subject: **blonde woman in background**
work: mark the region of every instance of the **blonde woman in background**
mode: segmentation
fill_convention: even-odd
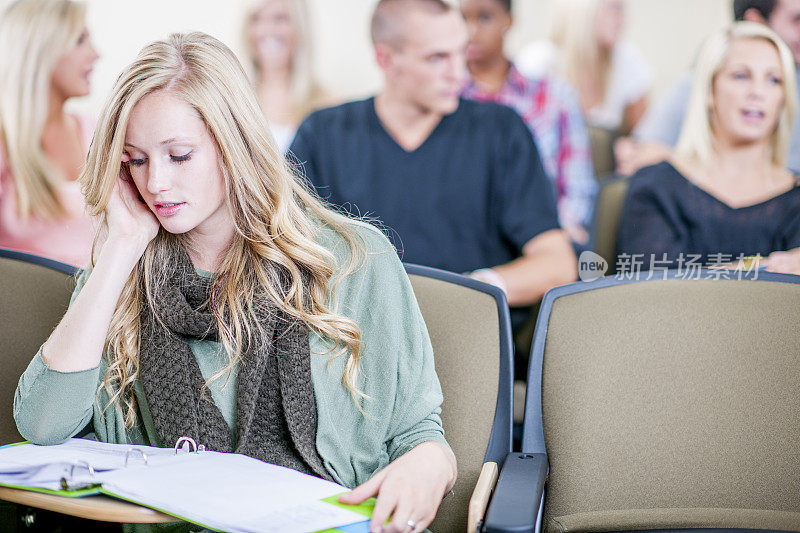
[[[80,266],[88,264],[94,229],[76,180],[84,164],[94,123],[86,117],[65,112],[65,104],[70,98],[84,96],[90,92],[89,75],[98,56],[90,41],[85,22],[85,4],[68,0],[18,0],[7,7],[0,20],[0,192],[0,247],[24,251]]]
[[[674,155],[671,159],[639,170],[631,179],[621,219],[618,252],[630,257],[637,255],[647,269],[657,261],[659,266],[687,267],[691,257],[695,266],[727,264],[740,258],[757,254],[767,258],[758,265],[771,271],[800,274],[800,178],[785,168],[794,117],[798,107],[794,58],[789,49],[775,33],[764,25],[751,22],[740,22],[717,32],[706,41],[699,55],[687,113]]]
[[[444,438],[439,412],[442,396],[427,332],[403,266],[386,238],[376,228],[329,211],[294,174],[273,141],[248,78],[232,52],[219,41],[203,33],[189,33],[152,43],[122,72],[104,108],[81,181],[91,213],[102,219],[92,270],[83,272],[68,312],[21,377],[15,399],[14,416],[22,436],[38,444],[54,444],[71,437],[90,422],[100,441],[172,447],[178,437],[188,435],[211,450],[240,453],[358,488],[340,500],[352,504],[377,495],[372,527],[377,531],[391,514],[390,531],[422,530],[432,521],[442,497],[456,480],[455,459]]]
[[[269,122],[271,130],[281,151],[286,152],[301,121],[313,110],[331,104],[332,99],[315,80],[312,71],[312,47],[307,6],[304,0],[263,0],[253,4],[246,15],[244,32],[246,49],[261,107]]]
[[[562,76],[577,90],[588,124],[610,130],[628,132],[635,126],[646,110],[648,93],[652,86],[654,75],[652,68],[637,49],[621,38],[624,29],[625,11],[625,0],[554,0],[552,21],[548,40],[531,43],[522,49],[516,58],[516,66],[525,75],[539,77],[549,74]]]

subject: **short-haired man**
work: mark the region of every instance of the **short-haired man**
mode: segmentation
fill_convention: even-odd
[[[398,246],[405,261],[471,274],[505,289],[510,306],[527,306],[540,299],[547,289],[575,280],[577,271],[574,253],[558,223],[552,186],[546,177],[531,135],[521,118],[509,107],[460,99],[459,95],[466,79],[465,49],[468,33],[460,13],[442,0],[380,0],[371,21],[376,60],[385,77],[385,89],[375,97],[316,112],[302,123],[290,150],[304,166],[305,173],[322,197],[357,214],[374,216],[399,236]],[[516,324],[524,322],[526,311],[516,310]]]
[[[627,138],[620,140],[615,148],[620,173],[629,174],[640,168],[667,158],[677,141],[682,126],[688,103],[694,76],[690,72],[685,74],[669,88],[664,97],[654,105],[649,108],[634,132],[634,139]],[[800,64],[800,0],[734,0],[733,11],[735,20],[756,22],[767,25],[781,37],[793,53],[796,64]],[[800,173],[800,117],[796,117],[787,162],[788,169]],[[798,74],[798,89],[800,92],[800,70]]]

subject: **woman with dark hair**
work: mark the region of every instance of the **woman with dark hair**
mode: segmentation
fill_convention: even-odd
[[[554,78],[530,78],[522,75],[504,53],[505,37],[512,24],[511,0],[461,0],[460,5],[469,30],[467,59],[470,76],[463,96],[477,100],[497,102],[514,108],[521,116],[533,134],[545,171],[555,187],[560,223],[573,242],[582,245],[588,242],[587,231],[597,191],[597,184],[593,174],[588,135],[577,96],[568,85]]]

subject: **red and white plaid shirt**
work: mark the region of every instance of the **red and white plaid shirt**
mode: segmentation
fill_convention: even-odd
[[[493,102],[509,106],[517,111],[532,132],[546,173],[554,184],[557,198],[559,218],[562,225],[580,225],[585,227],[589,225],[598,188],[593,172],[589,139],[584,118],[575,92],[567,83],[554,78],[531,79],[523,76],[512,63],[506,83],[498,92],[490,93],[473,80],[468,81],[463,92],[464,97],[483,102]]]

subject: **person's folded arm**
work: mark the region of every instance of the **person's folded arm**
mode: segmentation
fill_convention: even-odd
[[[62,441],[80,431],[91,417],[108,330],[126,281],[150,241],[155,237],[159,224],[152,212],[138,199],[134,184],[120,169],[120,179],[106,208],[107,234],[91,271],[84,272],[79,280],[66,313],[58,325],[41,348],[20,381],[15,395],[14,414],[20,433],[31,441],[44,444]]]
[[[525,244],[522,256],[508,263],[491,268],[503,279],[506,286],[506,295],[510,306],[528,305],[540,300],[546,291],[554,287],[573,282],[577,279],[577,262],[573,249],[563,231],[558,229],[553,229],[538,235]]]
[[[14,397],[13,414],[19,433],[27,440],[33,443],[43,445],[57,444],[63,442],[81,431],[92,420],[93,404],[99,380],[100,365],[85,370],[73,372],[61,372],[51,369],[41,358],[41,348],[20,378]]]
[[[496,154],[495,181],[495,192],[500,213],[499,228],[504,240],[514,245],[520,255],[504,265],[485,265],[491,270],[474,272],[472,277],[498,285],[506,291],[509,305],[520,306],[535,303],[549,288],[573,281],[577,278],[577,264],[573,250],[566,235],[559,227],[554,189],[543,168],[537,147],[530,132],[518,115],[509,109],[504,119],[505,137],[497,140],[494,149]]]

